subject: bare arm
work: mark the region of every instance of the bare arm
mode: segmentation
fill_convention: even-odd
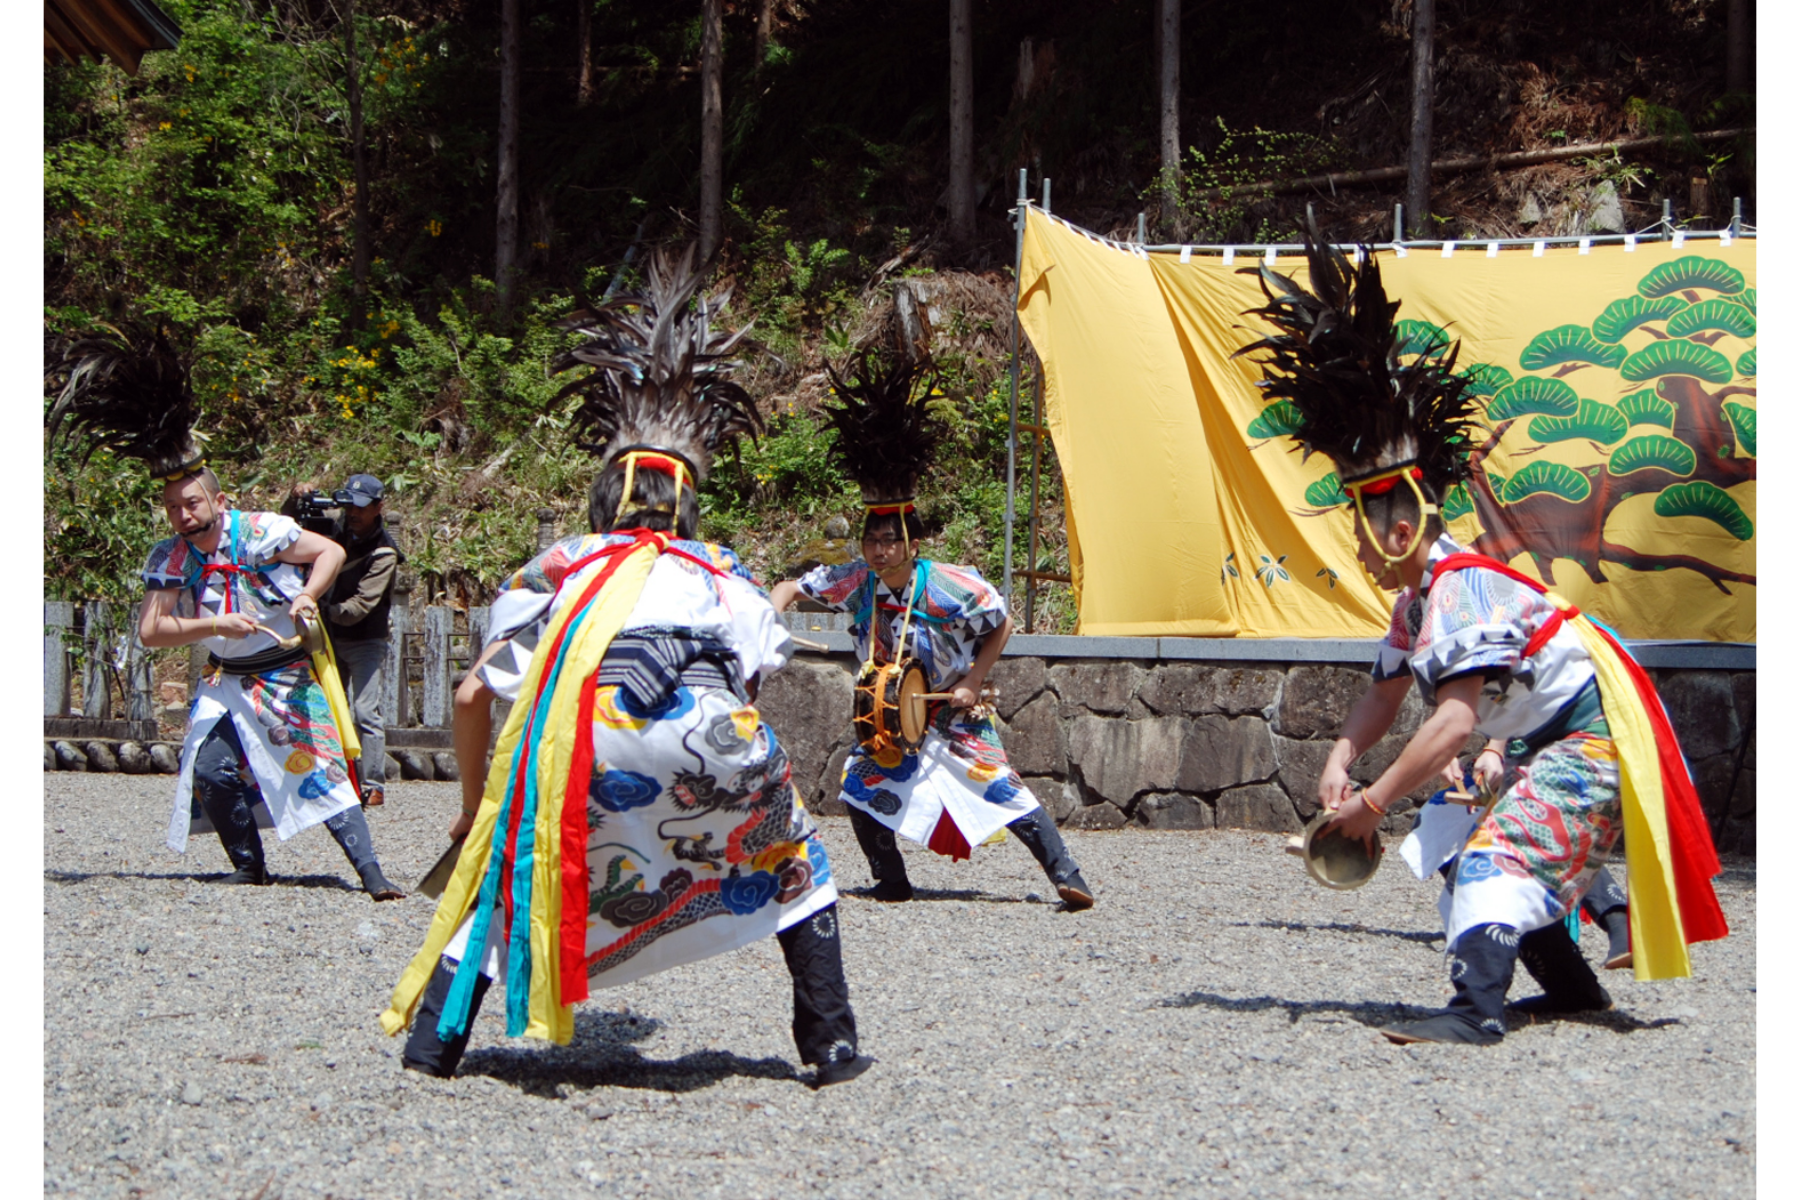
[[[1350,713],[1321,773],[1318,796],[1321,807],[1334,810],[1347,799],[1350,791],[1349,768],[1359,756],[1375,744],[1390,729],[1412,683],[1410,676],[1401,675],[1387,680],[1372,682]]]
[[[776,583],[770,592],[770,601],[777,612],[785,611],[798,601],[802,593],[797,581],[786,580]]]
[[[310,565],[311,569],[305,585],[290,607],[290,616],[297,616],[317,611],[319,602],[333,582],[346,557],[344,548],[322,535],[308,531],[301,531],[297,540],[276,555],[277,561],[298,565]]]
[[[1438,774],[1447,760],[1455,756],[1476,726],[1476,705],[1484,679],[1478,674],[1455,679],[1438,687],[1438,709],[1420,726],[1394,763],[1364,792],[1352,796],[1337,809],[1338,815],[1333,823],[1348,836],[1370,842],[1383,814],[1394,802]]]
[[[492,704],[497,695],[480,677],[477,670],[489,661],[504,643],[496,641],[485,649],[458,687],[455,695],[452,724],[453,745],[462,793],[461,812],[451,827],[450,834],[453,840],[465,836],[469,830],[484,794],[488,770],[488,750],[492,729]]]
[[[148,591],[140,610],[139,639],[146,648],[162,648],[189,645],[215,635],[238,639],[249,636],[256,628],[254,621],[242,613],[188,618],[177,616],[174,611],[183,589],[172,588]]]

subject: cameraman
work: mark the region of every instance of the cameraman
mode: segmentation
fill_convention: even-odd
[[[371,474],[352,475],[340,492],[316,496],[310,484],[296,484],[289,500],[297,515],[317,520],[332,509],[342,510],[340,519],[321,531],[345,548],[347,557],[321,607],[363,748],[359,768],[365,808],[385,803],[385,727],[381,710],[382,676],[389,639],[389,612],[398,566],[406,560],[386,529],[382,517],[383,483]]]

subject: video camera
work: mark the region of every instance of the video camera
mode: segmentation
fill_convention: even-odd
[[[354,498],[350,491],[342,489],[329,493],[310,492],[295,497],[300,514],[304,517],[323,517],[334,511],[346,508],[353,504]]]

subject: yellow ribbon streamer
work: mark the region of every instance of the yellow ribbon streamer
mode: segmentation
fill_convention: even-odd
[[[332,719],[337,728],[347,763],[349,759],[360,759],[362,749],[352,711],[343,688],[334,649],[328,636],[321,629],[323,648],[310,656],[315,675],[324,693]]]

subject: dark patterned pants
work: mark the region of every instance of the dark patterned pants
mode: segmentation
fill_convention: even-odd
[[[857,1054],[857,1033],[843,970],[836,902],[777,934],[793,982],[793,1035],[803,1063],[809,1065],[853,1059]],[[446,1039],[440,1036],[438,1027],[458,963],[446,957],[440,961],[420,1002],[402,1058],[405,1067],[444,1078],[453,1075],[467,1048],[475,1018],[491,982],[485,974],[476,978],[468,1022],[463,1033]]]
[[[240,742],[230,716],[220,718],[196,753],[193,778],[197,803],[213,825],[235,869],[263,871],[264,853],[253,807],[262,799],[260,790],[248,772]],[[359,875],[377,864],[366,819],[358,806],[325,820],[325,825]]]

